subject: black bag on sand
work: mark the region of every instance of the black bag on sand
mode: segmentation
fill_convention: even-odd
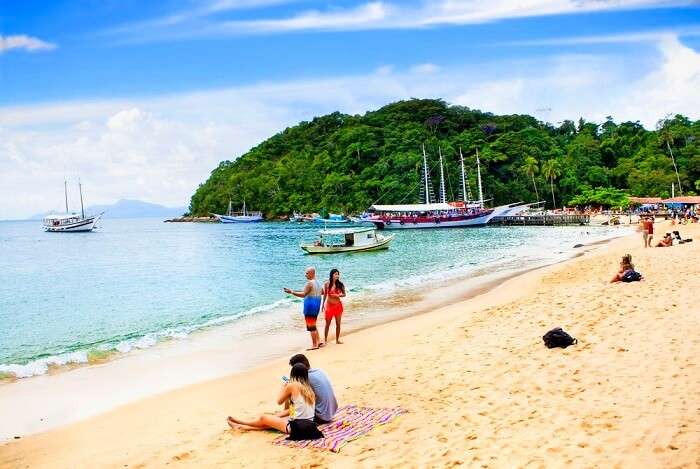
[[[558,347],[565,348],[569,346],[577,343],[577,339],[572,337],[561,328],[559,327],[549,331],[543,336],[543,340],[547,348],[553,348]]]
[[[628,283],[642,280],[643,277],[642,274],[636,271],[632,270],[629,270],[625,271],[621,279],[622,282]]]
[[[295,441],[300,440],[314,440],[324,438],[323,433],[318,428],[314,421],[306,419],[289,420],[289,437],[286,439]]]

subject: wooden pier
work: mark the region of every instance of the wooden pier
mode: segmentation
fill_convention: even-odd
[[[522,215],[512,216],[494,217],[489,223],[493,225],[512,226],[552,226],[575,225],[588,225],[590,222],[590,215],[566,214],[550,214],[548,215]]]

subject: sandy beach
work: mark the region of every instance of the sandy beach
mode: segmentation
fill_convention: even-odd
[[[401,406],[409,412],[334,453],[272,446],[278,434],[227,429],[226,416],[252,417],[261,412],[273,411],[281,376],[288,373],[287,360],[278,360],[244,373],[188,386],[118,407],[102,415],[44,433],[18,439],[0,446],[0,467],[16,468],[135,467],[217,467],[478,467],[700,467],[700,324],[700,312],[696,296],[700,286],[700,225],[674,227],[696,242],[668,248],[644,249],[638,234],[597,247],[578,258],[511,278],[483,294],[426,313],[358,331],[345,337],[344,345],[329,344],[325,349],[308,353],[312,366],[323,368],[331,378],[340,403],[380,407]],[[630,252],[637,269],[645,275],[645,281],[628,284],[608,284],[622,255]],[[578,344],[567,349],[545,349],[540,338],[547,330],[560,325],[578,339]],[[657,224],[657,233],[671,230],[666,221]]]

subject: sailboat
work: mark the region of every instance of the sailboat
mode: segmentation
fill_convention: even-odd
[[[421,187],[421,203],[400,205],[372,205],[369,210],[375,214],[371,220],[378,229],[406,229],[484,226],[494,217],[506,211],[511,206],[501,206],[494,208],[485,208],[478,152],[476,157],[477,163],[479,194],[479,200],[475,201],[468,200],[466,188],[466,182],[463,157],[461,158],[462,172],[463,201],[447,203],[442,153],[439,148],[440,162],[440,183],[439,202],[434,199],[425,149],[423,144],[423,165]]]
[[[232,203],[230,199],[226,215],[212,214],[222,223],[247,223],[263,221],[263,216],[261,212],[248,212],[246,209],[246,203],[244,198],[243,203],[243,207],[241,212],[232,212]]]
[[[84,209],[82,193],[82,186],[79,180],[79,187],[81,207],[81,215],[69,212],[67,190],[67,181],[64,180],[64,186],[65,204],[66,214],[54,214],[46,216],[43,220],[43,227],[46,232],[90,232],[95,228],[103,213],[96,216],[86,217]]]

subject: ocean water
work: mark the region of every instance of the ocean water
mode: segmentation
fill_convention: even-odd
[[[552,263],[573,255],[575,243],[590,243],[625,233],[616,227],[492,227],[468,229],[418,230],[396,231],[390,250],[368,253],[309,256],[300,251],[299,242],[313,240],[318,227],[286,223],[264,223],[244,225],[165,223],[158,219],[104,219],[99,230],[92,233],[44,233],[37,222],[0,222],[0,377],[25,378],[46,373],[52,367],[89,363],[158,344],[259,315],[258,327],[246,330],[247,334],[266,334],[273,323],[295,328],[288,318],[297,316],[300,302],[281,292],[283,287],[302,288],[306,266],[315,265],[322,281],[331,268],[339,268],[349,292],[350,305],[357,298],[366,310],[375,298],[441,284],[449,280]]]

